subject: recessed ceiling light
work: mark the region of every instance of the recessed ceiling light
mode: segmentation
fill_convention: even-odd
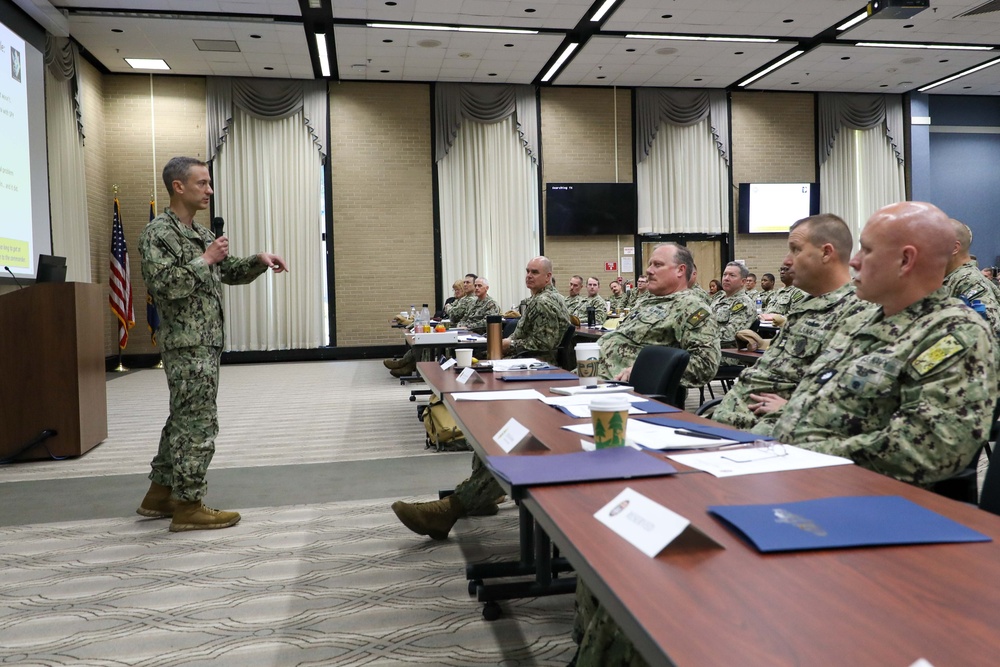
[[[792,83],[791,81],[791,85],[798,85],[801,83],[797,81],[793,81]]]
[[[664,19],[668,19],[672,18],[672,15],[670,14],[664,14],[666,15],[661,15],[661,18]]]
[[[589,20],[592,22],[600,21],[609,10],[615,4],[616,0],[605,0],[601,7],[593,14]]]
[[[383,39],[382,42],[385,43],[392,43],[395,41],[392,39]]]
[[[489,73],[488,76],[493,77],[497,76],[497,73]]]
[[[386,69],[382,69],[384,70],[380,70],[380,73],[386,74],[384,73],[390,73],[390,70]]]
[[[744,55],[745,52],[741,51],[738,51],[734,52],[734,55]]]
[[[743,37],[733,36],[699,36],[693,35],[659,34],[629,33],[624,36],[628,39],[669,40],[674,41],[697,41],[720,42],[755,43],[776,43],[780,40],[776,38]]]
[[[907,24],[902,27],[905,29],[910,29],[914,27],[914,24]]]
[[[1000,64],[1000,58],[994,58],[994,59],[964,71],[928,85],[918,89],[918,92],[925,92],[936,87],[963,77],[984,69]]]
[[[514,44],[510,43],[503,44],[505,48],[509,48],[514,47]]]
[[[252,35],[248,35],[253,39],[261,39],[262,37],[261,35],[257,34],[250,34]]]
[[[384,3],[387,6],[396,6],[398,2],[392,1],[391,0]]]
[[[170,70],[170,68],[164,60],[160,59],[130,58],[123,59],[134,69],[161,70]]]
[[[428,24],[372,23],[367,23],[365,27],[377,29],[390,29],[413,30],[436,31],[459,32],[497,33],[502,34],[528,34],[533,35],[538,34],[538,30],[526,29],[502,28],[486,28],[462,26],[451,26]]]
[[[535,13],[536,11],[536,9],[532,8],[528,8],[524,9],[525,14],[526,13]]]
[[[122,29],[115,28],[111,30],[114,33],[122,33],[125,31]]]
[[[843,56],[842,55],[841,60],[849,60],[852,58],[849,56]]]
[[[794,22],[794,19],[784,19],[782,22],[786,24],[788,24]]]
[[[634,48],[628,48],[627,47],[626,52],[631,53],[636,51],[636,49]]]
[[[607,77],[603,75],[601,76],[597,76],[596,79],[599,80],[605,80],[606,78]]]
[[[839,31],[844,31],[850,28],[864,20],[868,18],[868,14],[867,11],[863,11],[857,15],[843,24],[842,24],[836,28]]]
[[[950,59],[941,59],[937,62],[941,63],[945,63],[949,62]]]
[[[973,88],[970,86],[962,86],[964,87],[962,88],[967,90]]]
[[[267,71],[272,71],[275,69],[271,66],[265,66],[263,69]]]
[[[858,42],[854,46],[867,47],[890,48],[931,49],[934,50],[957,50],[980,51],[988,51],[993,50],[993,46],[974,46],[964,45],[942,44],[911,43],[905,42],[901,43],[895,42]]]
[[[882,84],[878,87],[883,88],[888,87],[888,84]]]
[[[701,78],[694,78],[693,81],[698,82],[700,82],[704,80]]]
[[[786,64],[792,60],[804,54],[805,50],[797,50],[789,54],[757,73],[737,84],[738,87],[744,87]]]

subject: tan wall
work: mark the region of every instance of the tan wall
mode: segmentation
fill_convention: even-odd
[[[146,322],[146,293],[138,251],[138,236],[149,219],[149,198],[156,196],[158,213],[168,204],[168,197],[160,179],[163,165],[173,156],[185,155],[206,159],[205,84],[203,78],[162,76],[152,78],[144,76],[117,75],[103,76],[88,72],[84,93],[84,106],[86,129],[85,160],[87,167],[88,213],[90,219],[93,279],[107,289],[113,204],[113,186],[117,185],[123,227],[130,258],[135,321],[125,352],[129,354],[155,353]],[[109,306],[105,320],[105,349],[108,356],[117,355],[118,324]],[[206,210],[195,218],[203,225],[209,224]]]
[[[632,100],[630,90],[584,88],[542,88],[541,97],[542,182],[633,182],[633,157],[631,119]],[[605,272],[605,262],[612,261],[620,262],[619,246],[633,246],[633,236],[602,236],[598,237],[545,237],[544,252],[553,261],[558,290],[566,295],[570,276],[575,274],[598,277],[601,282],[601,294],[608,298],[611,294],[608,284],[619,272]],[[634,280],[634,273],[622,273],[625,280]]]
[[[344,83],[330,85],[334,257],[338,346],[358,346],[399,343],[399,333],[386,325],[392,314],[424,302],[434,305],[433,216],[430,93],[429,85]]]
[[[733,180],[734,186],[733,205],[734,217],[739,205],[735,185],[741,182],[812,182],[818,180],[815,164],[814,95],[806,93],[769,93],[739,92],[732,94],[732,122]],[[787,235],[758,235],[736,234],[735,258],[746,260],[747,267],[759,277],[767,271],[776,275],[787,250]]]

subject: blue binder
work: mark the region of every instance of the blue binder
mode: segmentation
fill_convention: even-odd
[[[847,496],[783,503],[711,506],[707,510],[749,541],[761,552],[775,552],[872,546],[991,541],[991,538],[899,496]]]
[[[638,416],[637,419],[658,425],[695,432],[743,443],[750,443],[758,440],[771,441],[773,437],[761,435],[735,429],[713,426],[665,417],[646,417]]]
[[[566,454],[487,456],[485,462],[494,473],[514,486],[526,486],[659,476],[676,473],[676,468],[661,458],[651,456],[629,447],[622,447],[586,452],[578,452]]]

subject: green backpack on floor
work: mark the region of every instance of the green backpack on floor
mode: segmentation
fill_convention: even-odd
[[[453,417],[439,397],[433,396],[423,411],[422,418],[426,432],[426,448],[434,447],[439,451],[464,451],[470,449],[462,431],[458,427]]]

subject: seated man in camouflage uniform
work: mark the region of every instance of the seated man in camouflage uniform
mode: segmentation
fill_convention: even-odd
[[[617,280],[613,280],[610,284],[610,288],[612,292],[612,296],[610,300],[610,309],[612,313],[621,313],[628,307],[629,299],[628,295],[623,290],[621,283]]]
[[[747,295],[743,287],[745,278],[748,274],[747,267],[737,262],[729,262],[726,266],[722,278],[722,295],[717,297],[712,303],[714,315],[720,326],[720,343],[722,348],[736,348],[736,332],[748,328],[757,316],[754,303]]]
[[[633,309],[637,307],[638,300],[647,294],[647,276],[644,274],[640,274],[636,279],[636,287],[629,294],[629,301],[627,306],[629,309]]]
[[[608,316],[607,302],[599,294],[600,283],[598,278],[592,276],[588,279],[586,284],[587,290],[587,296],[582,305],[583,315],[579,317],[584,325],[588,322],[587,310],[593,307],[595,315],[595,325],[600,326],[605,322]]]
[[[861,249],[849,263],[856,273],[857,296],[881,307],[866,309],[842,322],[802,379],[770,431],[778,440],[818,451],[848,457],[864,467],[912,484],[927,485],[964,469],[989,432],[998,374],[993,337],[985,320],[952,296],[942,286],[946,263],[957,238],[946,216],[931,204],[904,201],[878,210],[861,233]],[[605,610],[599,608],[587,629],[576,663],[577,667],[647,664]],[[775,394],[752,395],[751,409],[770,412],[787,402]]]
[[[865,467],[909,483],[926,486],[957,473],[967,466],[988,435],[997,385],[996,341],[986,320],[957,299],[941,284],[956,241],[955,231],[945,214],[931,203],[905,202],[882,208],[871,217],[861,234],[861,249],[852,260],[858,297],[882,307],[867,309],[843,322],[814,361],[788,401],[770,393],[752,395],[751,409],[769,412],[782,408],[775,424],[762,422],[753,430],[768,432],[780,440],[817,451],[848,457]]]
[[[470,308],[466,310],[461,321],[457,322],[458,326],[480,334],[486,333],[486,320],[488,316],[500,314],[499,306],[493,298],[488,296],[489,282],[486,278],[480,277],[475,280],[474,292],[475,300]]]
[[[573,275],[569,282],[569,294],[565,299],[569,313],[582,321],[586,320],[586,311],[585,298],[580,294],[584,284],[584,279],[578,275]]]
[[[787,266],[783,265],[779,270],[779,278],[784,286],[774,291],[764,308],[764,315],[761,319],[773,319],[767,315],[777,315],[786,316],[793,305],[799,302],[807,296],[805,292],[798,288],[793,286],[793,276],[789,271]]]
[[[985,308],[986,317],[996,335],[1000,335],[1000,286],[984,276],[968,252],[972,241],[972,234],[968,227],[959,221],[952,219],[951,223],[956,233],[957,241],[952,255],[949,260],[944,284],[953,296],[963,297],[970,302],[977,300],[981,302]]]
[[[551,285],[552,263],[547,257],[536,257],[529,262],[526,269],[525,283],[532,295],[526,302],[524,313],[511,337],[503,339],[503,351],[506,357],[524,354],[551,362],[555,361],[555,352],[570,324],[569,315],[564,299]],[[446,538],[457,519],[469,515],[488,515],[497,513],[497,499],[505,494],[478,456],[474,456],[472,476],[455,487],[455,493],[439,501],[419,503],[407,503],[400,501],[393,503],[392,510],[406,527],[418,534],[440,540]]]
[[[796,304],[788,315],[787,322],[756,364],[744,370],[712,414],[713,419],[743,429],[754,427],[760,417],[749,409],[750,394],[769,392],[788,398],[796,387],[804,372],[820,352],[839,321],[857,311],[859,307],[850,278],[849,263],[853,240],[850,230],[844,221],[830,213],[801,219],[791,226],[788,239],[789,251],[783,262],[784,274],[793,277],[794,284],[812,296]]]
[[[775,277],[772,273],[764,273],[761,278],[760,283],[761,289],[760,296],[762,303],[762,307],[766,309],[771,299],[774,295]]]

